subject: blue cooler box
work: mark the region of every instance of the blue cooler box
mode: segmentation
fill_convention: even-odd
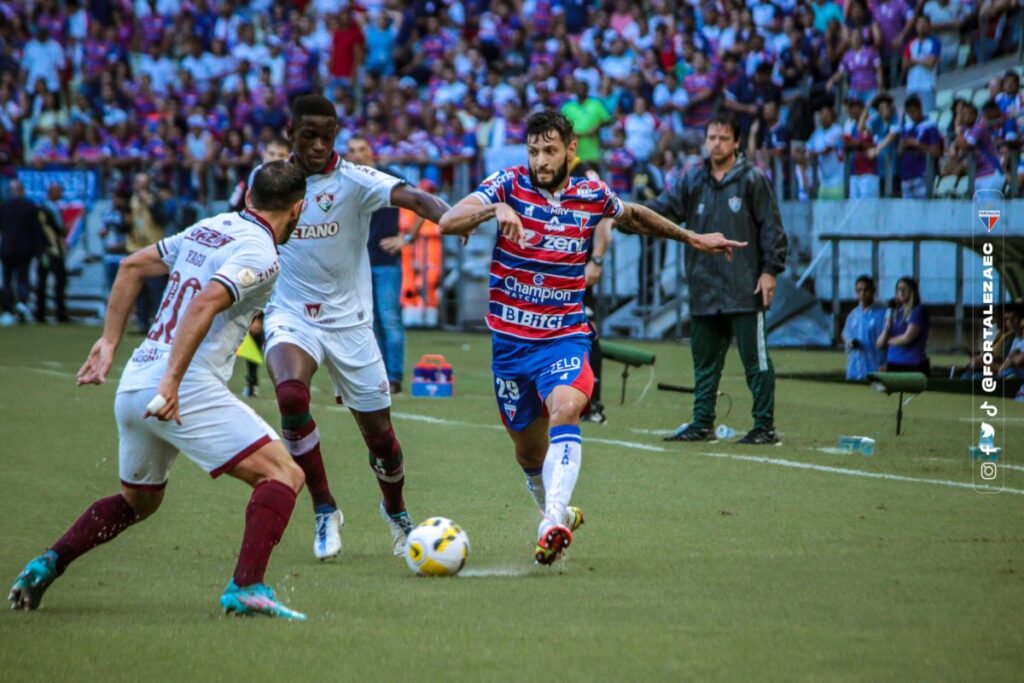
[[[451,398],[454,393],[454,379],[452,366],[446,362],[443,355],[429,354],[422,356],[414,368],[414,375],[411,387],[411,395],[415,397],[436,398]]]

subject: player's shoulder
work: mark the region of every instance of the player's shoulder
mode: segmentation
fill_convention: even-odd
[[[368,166],[355,164],[341,159],[333,172],[337,178],[353,182],[362,185],[367,185],[390,181],[399,181],[400,179],[384,171]]]
[[[489,184],[501,185],[529,175],[528,169],[524,166],[520,165],[497,170],[485,178],[483,182]]]

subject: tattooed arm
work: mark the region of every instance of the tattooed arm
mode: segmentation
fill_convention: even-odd
[[[470,195],[445,212],[438,223],[443,235],[467,235],[481,224],[492,219],[497,219],[499,229],[508,239],[519,242],[522,236],[522,225],[518,215],[505,203],[483,204],[478,196]]]
[[[745,247],[747,243],[730,240],[720,233],[700,234],[681,228],[649,208],[636,203],[624,203],[622,214],[616,219],[617,223],[631,232],[675,240],[702,251],[713,253],[725,253],[728,259],[732,259],[732,249]]]

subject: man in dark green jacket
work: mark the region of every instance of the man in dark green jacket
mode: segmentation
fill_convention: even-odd
[[[774,295],[777,275],[785,269],[787,240],[771,185],[765,175],[738,153],[740,126],[729,117],[717,117],[708,124],[705,143],[709,158],[701,168],[693,169],[646,206],[697,233],[720,232],[730,239],[749,242],[748,248],[736,250],[732,261],[718,259],[688,248],[685,253],[685,264],[690,293],[691,347],[694,361],[695,391],[693,422],[668,440],[716,442],[714,430],[716,395],[729,343],[734,335],[753,397],[754,428],[739,441],[746,444],[774,445],[780,443],[774,428],[775,373],[767,353],[764,314]]]

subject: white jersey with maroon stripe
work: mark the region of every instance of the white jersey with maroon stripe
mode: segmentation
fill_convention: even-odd
[[[296,230],[289,242],[280,249],[282,273],[267,309],[268,317],[283,310],[323,329],[343,329],[372,324],[372,282],[367,245],[371,216],[377,209],[389,207],[392,189],[404,181],[371,168],[347,163],[334,154],[324,173],[307,177],[305,204]]]
[[[145,340],[134,352],[122,375],[118,391],[123,392],[156,387],[165,372],[176,330],[194,297],[214,279],[226,288],[235,303],[216,316],[205,338],[201,341],[186,375],[187,379],[215,379],[226,383],[232,374],[236,351],[247,333],[252,318],[266,303],[280,271],[276,241],[269,225],[257,216],[243,210],[238,213],[225,213],[201,221],[177,235],[158,241],[157,248],[161,257],[170,269],[169,279],[158,314]]]

